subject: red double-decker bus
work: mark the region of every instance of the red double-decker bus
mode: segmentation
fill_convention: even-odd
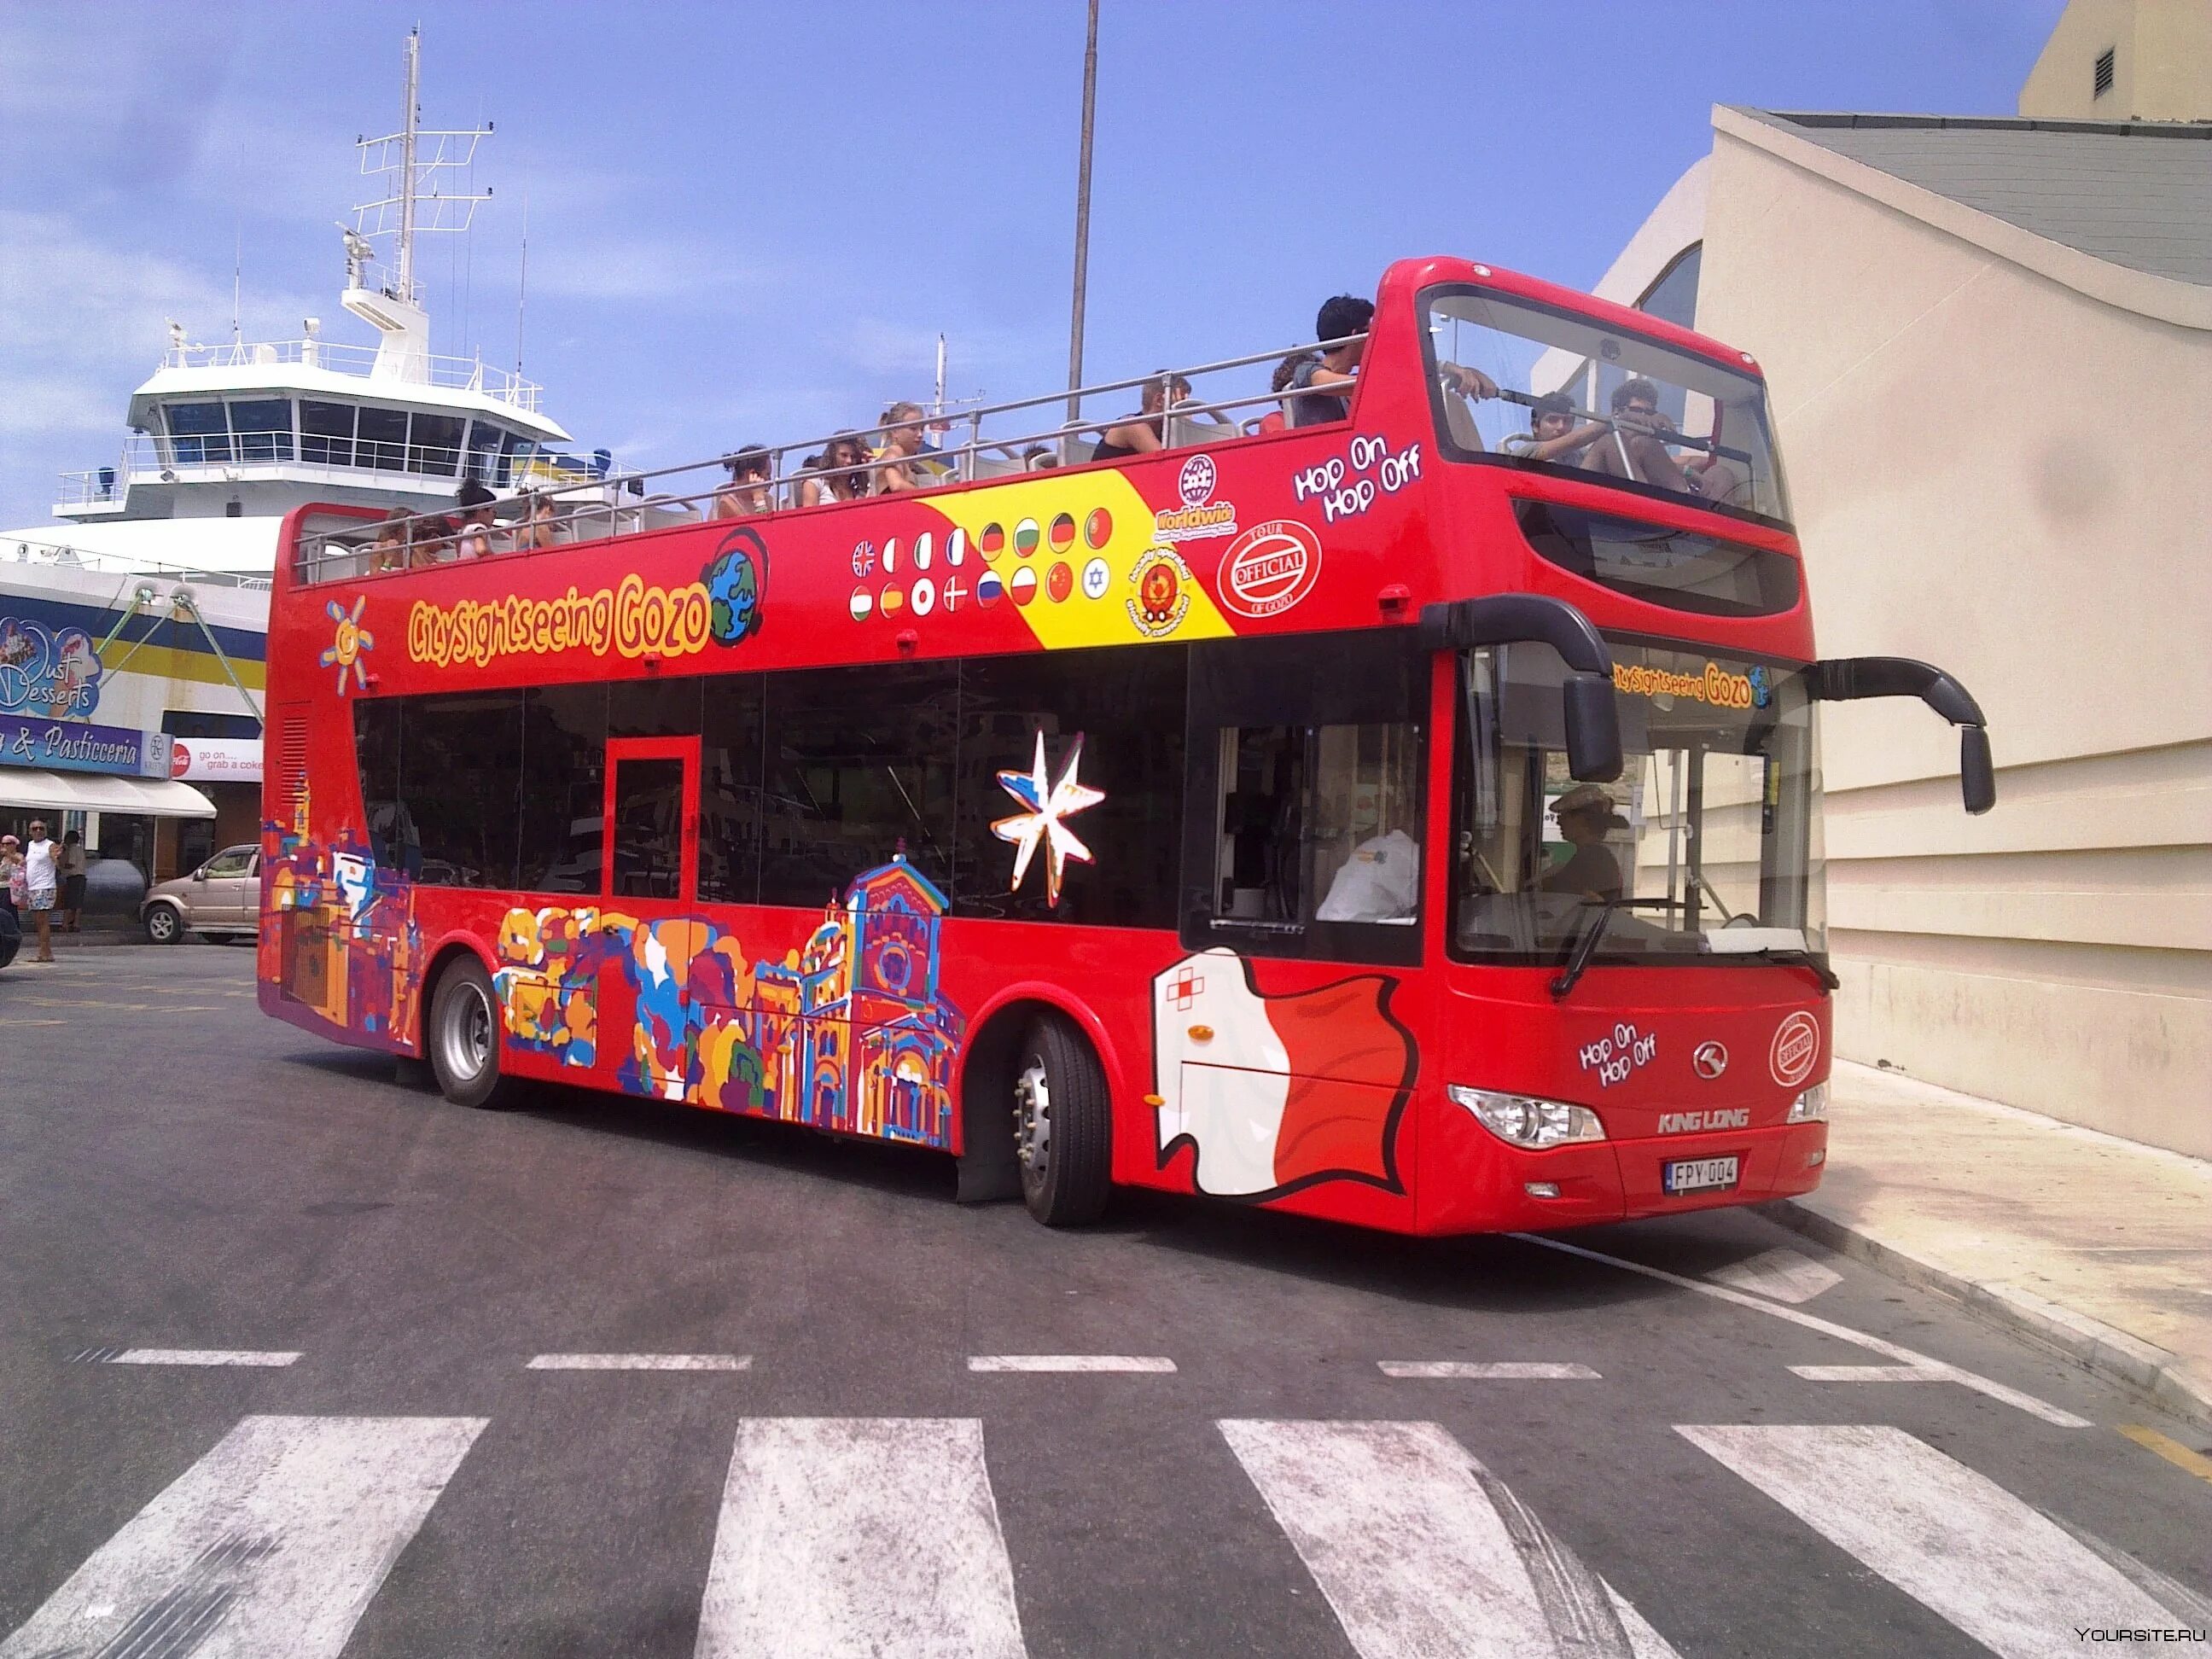
[[[725,487],[657,476],[501,504],[489,531],[417,526],[412,545],[347,508],[304,508],[288,525],[269,635],[270,740],[258,996],[267,1012],[337,1040],[426,1060],[452,1099],[489,1105],[527,1079],[582,1085],[949,1152],[962,1198],[1021,1197],[1048,1224],[1095,1218],[1115,1184],[1199,1193],[1409,1233],[1559,1227],[1801,1194],[1820,1181],[1831,1048],[1816,732],[1823,701],[1916,695],[1961,728],[1966,805],[1984,811],[1994,792],[1980,710],[1946,675],[1901,659],[1820,659],[1758,369],[1747,356],[1645,315],[1480,264],[1429,258],[1388,271],[1364,341],[1322,343],[1358,370],[1261,424],[1275,352],[1193,371],[1102,459],[1045,398],[961,416],[949,447],[896,462],[916,488],[846,500],[854,456],[777,449]],[[1031,439],[1062,464],[1023,471]]]

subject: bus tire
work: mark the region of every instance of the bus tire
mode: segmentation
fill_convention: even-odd
[[[437,1085],[443,1096],[458,1104],[495,1109],[515,1103],[518,1080],[501,1074],[499,1068],[500,1020],[491,981],[476,958],[464,956],[438,978],[423,1043]]]
[[[1033,1020],[1016,1053],[1012,1090],[1016,1147],[1025,1204],[1035,1218],[1050,1226],[1081,1225],[1097,1220],[1104,1209],[1110,1190],[1111,1117],[1109,1092],[1103,1070],[1089,1044],[1066,1018],[1048,1013]]]

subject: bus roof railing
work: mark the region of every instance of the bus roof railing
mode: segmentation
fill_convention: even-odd
[[[1096,421],[1064,421],[1017,434],[982,436],[985,419],[1140,387],[1158,380],[1184,380],[1307,354],[1320,355],[1366,339],[1364,332],[1142,374],[967,410],[955,418],[969,428],[966,443],[922,453],[912,459],[945,475],[916,489],[930,490],[1017,475],[982,471],[994,453],[1018,459],[1025,448],[1055,447],[1060,465],[1082,465],[1089,457],[1070,459],[1069,439],[1154,416],[1127,412]],[[727,474],[738,452],[724,452],[708,459],[593,480],[520,490],[494,501],[495,513],[534,496],[553,501],[569,542],[580,542],[632,532],[689,508],[706,507],[732,484],[728,477],[690,493],[647,493],[647,483],[711,468]],[[302,540],[295,567],[301,580],[309,583],[366,574],[356,566],[368,543],[382,534],[398,532],[407,544],[447,542],[457,533],[452,506],[402,517],[352,520],[345,529],[316,532]],[[785,468],[785,458],[886,429],[881,424],[757,447],[769,465],[769,477],[755,486],[792,497],[775,502],[769,511],[795,510],[804,483],[878,470],[887,463],[874,456],[854,465]],[[1163,413],[1170,427],[1215,426],[1218,433],[1193,435],[1162,447],[1174,448],[1243,435],[1234,422],[1201,419],[1239,409],[1285,404],[1305,396],[1344,397],[1341,386],[1326,385],[1178,403]],[[924,423],[938,420],[924,410]]]

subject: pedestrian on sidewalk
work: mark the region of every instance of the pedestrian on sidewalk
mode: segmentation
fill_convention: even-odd
[[[24,877],[27,906],[35,922],[40,946],[35,962],[52,963],[51,928],[52,916],[58,902],[58,850],[55,843],[47,837],[43,820],[34,820],[28,825],[28,838],[24,849]]]
[[[0,905],[12,915],[18,915],[27,902],[24,862],[19,840],[15,835],[0,835]]]
[[[61,843],[58,867],[60,881],[60,908],[63,914],[62,930],[72,934],[80,933],[82,910],[86,890],[88,861],[82,831],[72,828],[65,832]]]

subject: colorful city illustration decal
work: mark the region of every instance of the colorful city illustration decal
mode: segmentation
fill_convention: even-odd
[[[516,1046],[581,1068],[599,1063],[601,970],[613,968],[630,990],[635,1012],[616,1077],[626,1091],[851,1133],[944,1147],[951,1145],[952,1076],[964,1018],[939,988],[939,932],[947,899],[901,856],[855,878],[800,948],[779,961],[748,961],[735,933],[697,918],[642,921],[595,908],[511,910],[501,927],[496,985],[508,1036]]]
[[[414,884],[402,872],[379,866],[367,842],[346,833],[328,845],[310,839],[307,794],[302,787],[289,825],[272,820],[264,825],[264,882],[274,924],[261,930],[260,975],[333,1024],[411,1049],[418,1009],[422,945],[415,912]]]
[[[1412,1035],[1389,1011],[1395,981],[1383,975],[1361,974],[1317,988],[1272,995],[1257,987],[1252,962],[1221,947],[1186,957],[1152,981],[1158,1156],[1163,1168],[1186,1146],[1192,1150],[1192,1183],[1203,1194],[1269,1199],[1322,1181],[1344,1178],[1401,1192],[1395,1138],[1419,1063]]]
[[[1048,777],[1043,732],[1037,732],[1032,769],[1027,773],[1005,769],[997,773],[998,784],[1024,810],[992,823],[993,834],[1017,848],[1008,891],[1018,892],[1040,844],[1045,850],[1048,905],[1056,908],[1063,884],[1066,860],[1094,862],[1092,852],[1066,826],[1064,820],[1104,801],[1104,793],[1080,783],[1078,774],[1085,740],[1080,733],[1074,738],[1056,779]]]
[[[334,625],[333,644],[320,653],[319,663],[324,668],[337,667],[336,691],[342,696],[347,692],[349,674],[360,689],[366,690],[369,682],[362,655],[375,646],[374,635],[360,625],[367,595],[357,597],[349,612],[340,600],[332,599],[326,604],[326,615]]]
[[[69,626],[50,628],[31,618],[0,616],[0,713],[22,713],[33,717],[80,718],[89,716],[98,706],[103,667],[93,641],[84,630]]]

